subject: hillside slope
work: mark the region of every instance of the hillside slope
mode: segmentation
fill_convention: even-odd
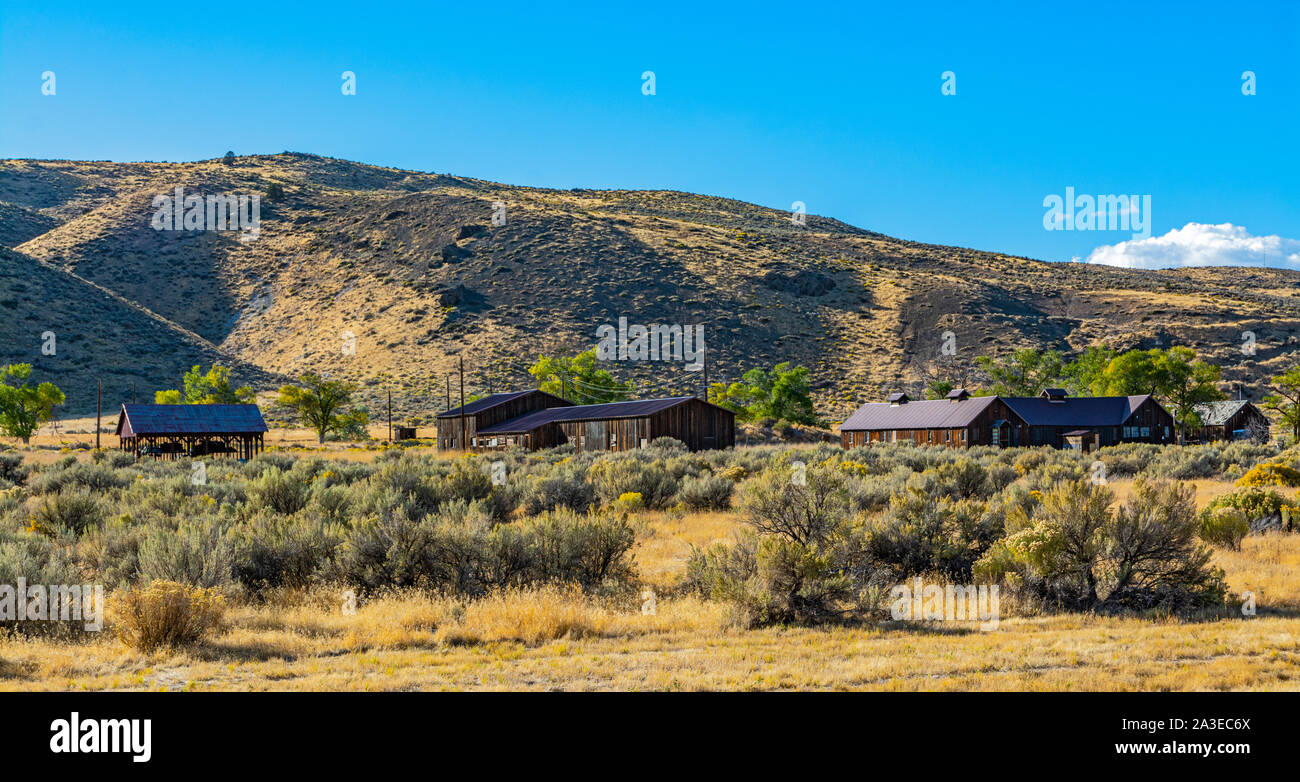
[[[15,251],[2,257],[16,269],[70,272],[149,311],[150,339],[164,340],[147,365],[139,362],[139,310],[106,305],[77,316],[88,334],[109,335],[76,368],[122,381],[130,373],[144,387],[169,387],[199,354],[243,363],[262,389],[309,368],[366,383],[372,403],[379,398],[381,372],[393,378],[395,406],[402,415],[442,408],[448,374],[463,356],[470,393],[527,384],[526,366],[539,353],[590,348],[598,326],[626,317],[630,323],[704,324],[709,348],[710,380],[732,379],[750,367],[791,359],[814,369],[820,406],[832,418],[892,388],[915,388],[939,355],[945,330],[955,333],[960,361],[1029,344],[1073,351],[1104,340],[1120,348],[1188,343],[1225,366],[1225,380],[1244,382],[1257,399],[1260,379],[1295,357],[1300,337],[1300,273],[1265,269],[1213,269],[1155,272],[1042,262],[972,250],[902,241],[812,215],[798,227],[782,212],[727,199],[663,191],[544,190],[288,153],[191,164],[0,161],[0,241]],[[260,237],[243,243],[233,233],[153,230],[153,197],[183,186],[187,194],[264,194],[273,183],[283,187],[283,198],[262,203]],[[617,377],[642,380],[647,394],[698,388],[701,378],[676,365],[623,363],[612,368]],[[47,298],[72,314],[77,285],[64,288]],[[27,348],[16,335],[0,338],[0,354],[19,355]],[[1250,357],[1240,351],[1244,329],[1256,332],[1259,351]],[[491,224],[497,202],[505,203],[506,225]],[[79,411],[86,380],[75,379]]]

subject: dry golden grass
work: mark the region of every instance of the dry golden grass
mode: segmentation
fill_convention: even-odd
[[[198,645],[180,650],[134,651],[115,638],[117,617],[111,612],[104,632],[71,640],[0,636],[0,690],[120,689],[143,690],[417,690],[466,689],[666,690],[689,689],[965,690],[1173,690],[1300,689],[1300,547],[1299,535],[1253,536],[1245,540],[1241,551],[1215,550],[1215,563],[1224,569],[1234,596],[1254,591],[1260,615],[1188,621],[1084,616],[1015,616],[1008,600],[999,629],[985,634],[968,625],[884,625],[860,627],[737,629],[723,605],[672,593],[690,548],[728,540],[743,526],[737,513],[637,513],[636,565],[656,599],[654,614],[643,613],[641,596],[599,601],[562,588],[514,591],[471,602],[406,592],[365,599],[348,615],[340,590],[276,591],[265,602],[228,605],[222,628]],[[1199,481],[1196,498],[1202,505],[1232,486],[1226,481]],[[1132,482],[1115,480],[1113,487],[1122,501]]]
[[[351,616],[342,612],[343,596],[335,591],[279,592],[264,604],[231,606],[222,632],[194,649],[136,653],[113,638],[111,614],[107,631],[78,642],[18,637],[0,638],[0,689],[428,690],[461,689],[675,690],[680,689],[983,690],[1199,690],[1300,689],[1300,586],[1293,574],[1300,565],[1300,535],[1249,537],[1241,552],[1215,551],[1234,591],[1257,592],[1260,615],[1195,621],[1075,615],[1003,618],[998,631],[984,633],[971,626],[884,625],[858,628],[772,628],[750,631],[731,627],[724,606],[691,598],[658,597],[654,615],[643,614],[638,599],[602,603],[561,588],[514,592],[471,603],[402,592],[362,602]],[[674,519],[648,521],[662,536]]]

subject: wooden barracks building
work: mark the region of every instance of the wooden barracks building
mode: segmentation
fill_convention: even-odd
[[[882,442],[911,442],[919,445],[970,446],[1047,446],[1088,450],[1121,442],[1169,443],[1174,441],[1174,418],[1150,395],[1103,397],[1069,397],[1063,389],[1049,388],[1038,397],[971,397],[964,389],[955,389],[942,400],[912,400],[903,393],[892,394],[887,402],[865,404],[841,426],[841,445],[846,448]]]
[[[534,450],[572,443],[580,451],[621,451],[644,447],[656,437],[670,437],[682,441],[691,451],[730,448],[735,442],[735,413],[692,396],[579,405],[538,390],[491,395],[437,415],[439,450],[468,450],[479,452],[518,447]]]

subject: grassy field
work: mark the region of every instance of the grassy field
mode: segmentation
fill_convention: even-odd
[[[855,627],[738,627],[724,604],[674,592],[692,547],[730,540],[745,526],[736,511],[693,513],[644,511],[636,516],[635,562],[643,585],[657,594],[654,614],[643,614],[638,596],[600,599],[554,585],[511,591],[469,601],[400,590],[363,602],[349,615],[340,588],[274,589],[256,599],[233,599],[220,630],[193,648],[142,654],[116,639],[112,611],[106,631],[73,641],[8,634],[0,637],[0,689],[17,690],[986,690],[1298,690],[1300,681],[1300,535],[1248,536],[1240,551],[1214,550],[1234,598],[1249,590],[1257,596],[1257,617],[1222,615],[1194,620],[1078,614],[1036,615],[1005,604],[999,629],[983,633],[972,624],[887,622]],[[1231,488],[1230,480],[1197,480],[1196,501],[1201,506]],[[333,445],[330,458],[374,454]],[[1131,489],[1131,481],[1113,481],[1111,487],[1122,501]]]
[[[730,626],[722,606],[689,598],[659,598],[655,616],[601,606],[562,590],[533,590],[462,606],[413,594],[392,596],[361,605],[353,616],[342,614],[336,594],[285,595],[274,605],[234,607],[222,632],[197,649],[148,655],[132,651],[106,633],[85,644],[13,638],[0,642],[0,688],[31,690],[716,690],[1298,690],[1300,682],[1300,537],[1268,536],[1248,539],[1242,551],[1220,559],[1235,590],[1256,589],[1260,607],[1258,617],[1189,621],[1073,615],[1003,619],[998,631],[893,623],[871,628],[773,628],[744,631]]]

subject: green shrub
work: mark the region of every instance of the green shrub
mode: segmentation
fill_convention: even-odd
[[[1239,551],[1242,541],[1250,531],[1250,520],[1243,511],[1226,505],[1213,508],[1208,508],[1201,514],[1199,534],[1200,538],[1211,544],[1223,546]]]
[[[6,482],[11,485],[21,485],[25,483],[29,472],[28,468],[23,464],[22,454],[14,452],[5,451],[0,453],[0,481]]]
[[[800,471],[791,465],[778,464],[741,486],[740,507],[745,519],[762,534],[777,535],[802,545],[811,545],[825,539],[848,518],[850,511],[847,478],[841,469],[824,464],[808,465]]]
[[[731,507],[731,498],[736,485],[724,476],[703,476],[684,480],[679,487],[677,497],[690,511],[710,511],[725,510]]]
[[[603,504],[611,504],[621,495],[632,492],[640,494],[646,507],[653,509],[662,509],[672,500],[678,489],[678,483],[661,460],[648,462],[634,456],[620,455],[602,457],[594,462],[588,470],[588,478]]]
[[[192,522],[182,522],[175,531],[159,526],[150,527],[141,538],[138,555],[141,577],[146,583],[157,580],[178,582],[204,588],[224,586],[232,580],[233,552],[231,542],[218,524],[203,519]]]
[[[265,508],[280,514],[291,515],[303,509],[310,500],[309,486],[297,475],[282,471],[276,467],[270,467],[259,477],[248,482],[247,493],[250,503],[256,508]]]
[[[1010,535],[990,548],[974,569],[977,576],[994,579],[1015,576],[1014,581],[1051,604],[1073,610],[1158,609],[1176,612],[1221,605],[1227,590],[1221,572],[1209,566],[1211,553],[1198,543],[1199,522],[1192,489],[1182,484],[1136,482],[1128,502],[1112,513],[1113,494],[1104,487],[1082,480],[1062,484],[1045,494],[1033,514]]]
[[[596,495],[595,490],[581,471],[571,467],[560,467],[545,475],[532,477],[524,492],[524,502],[525,512],[529,515],[536,515],[545,512],[565,508],[578,512],[585,512],[595,503]]]
[[[1285,496],[1275,489],[1264,487],[1251,486],[1237,488],[1217,497],[1206,508],[1215,509],[1222,507],[1229,507],[1242,511],[1251,522],[1281,514],[1283,507],[1289,504]]]
[[[318,571],[326,567],[343,541],[343,532],[339,527],[320,520],[271,516],[261,516],[234,531],[232,567],[233,578],[249,588],[256,590],[272,587],[302,588],[312,583]]]
[[[104,504],[98,497],[86,490],[62,492],[45,497],[33,513],[31,527],[49,532],[66,531],[74,535],[80,535],[102,526],[106,514]]]

